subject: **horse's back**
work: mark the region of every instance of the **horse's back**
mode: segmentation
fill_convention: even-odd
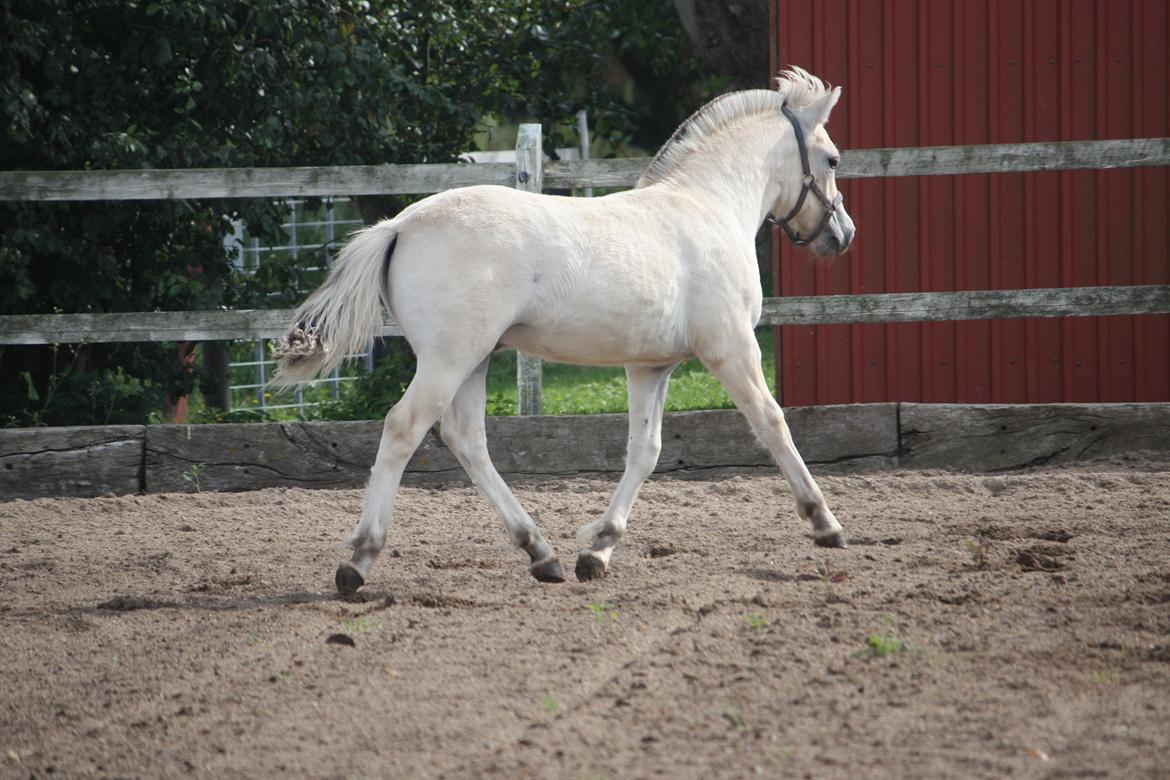
[[[602,363],[663,362],[689,355],[687,303],[697,293],[720,296],[726,270],[717,256],[723,244],[707,224],[687,224],[685,199],[672,200],[669,192],[628,191],[591,199],[537,195],[499,186],[487,185],[442,192],[408,208],[396,221],[400,239],[390,269],[391,307],[404,332],[438,332],[442,322],[460,321],[462,327],[493,333],[500,343],[562,362]]]

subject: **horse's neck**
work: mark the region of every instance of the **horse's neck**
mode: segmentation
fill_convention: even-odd
[[[782,164],[781,155],[788,145],[782,143],[783,125],[757,120],[723,130],[707,140],[702,149],[691,155],[669,176],[678,186],[690,188],[700,197],[716,202],[731,211],[749,238],[754,238],[768,211],[780,195],[782,185],[775,172]]]

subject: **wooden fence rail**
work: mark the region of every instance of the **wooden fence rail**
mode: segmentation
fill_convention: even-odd
[[[268,198],[432,193],[456,187],[484,184],[514,185],[515,168],[511,163],[450,164],[221,169],[84,171],[0,171],[0,200],[33,201],[67,201],[226,198]],[[845,150],[837,176],[842,179],[883,177],[1123,168],[1170,165],[1170,138]],[[648,157],[547,162],[544,166],[544,188],[631,187],[650,161]]]
[[[161,199],[273,198],[427,193],[476,184],[498,184],[527,190],[632,187],[650,160],[646,158],[540,162],[538,124],[523,127],[517,145],[517,163],[349,166],[302,168],[87,171],[0,171],[0,201],[107,201]],[[760,326],[967,320],[1030,317],[1097,316],[1170,313],[1170,285],[770,298],[765,299]],[[882,177],[1125,168],[1170,165],[1170,138],[856,150],[844,151],[838,175],[841,179]],[[228,311],[18,315],[0,316],[0,345],[158,341],[212,341],[282,337],[293,315],[289,310],[262,311]],[[540,361],[522,358],[519,362],[519,412],[540,413]],[[381,335],[401,335],[395,324],[386,318]]]
[[[804,325],[843,323],[891,323],[1023,318],[1027,317],[1104,316],[1170,313],[1170,285],[1147,285],[1072,288],[786,297],[765,299],[759,326]],[[0,345],[40,345],[58,343],[86,343],[245,340],[281,338],[292,321],[293,309],[189,312],[147,312],[92,314],[11,315],[0,318]],[[379,335],[402,335],[396,324],[387,316]]]

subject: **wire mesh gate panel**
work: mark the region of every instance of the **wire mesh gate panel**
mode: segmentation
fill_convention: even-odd
[[[237,266],[242,273],[255,272],[263,263],[280,254],[296,262],[303,289],[299,291],[306,295],[324,279],[332,260],[346,235],[363,225],[356,207],[348,198],[326,199],[320,209],[306,210],[304,200],[287,200],[288,221],[282,224],[286,234],[285,244],[262,247],[257,238],[248,236],[246,225],[238,225],[236,234],[225,241],[225,246],[236,249]],[[268,339],[231,342],[229,369],[229,402],[231,409],[252,409],[262,411],[282,409],[300,410],[318,405],[324,399],[338,397],[342,384],[355,379],[353,362],[348,362],[325,377],[297,388],[293,392],[274,395],[266,388],[276,365]],[[368,371],[372,368],[372,354],[368,351],[350,358],[363,360]]]
[[[1162,0],[1035,0],[1025,3],[984,0],[772,0],[772,70],[794,62],[846,89],[828,128],[842,149],[1158,137],[1170,134],[1169,5]],[[798,295],[1037,288],[1124,284],[1164,284],[1170,281],[1170,169],[1139,169],[847,180],[841,187],[859,232],[853,250],[836,261],[819,260],[774,241],[774,295]],[[1170,400],[1170,316],[1123,317],[948,323],[784,327],[778,343],[782,402],[791,405],[889,401],[1029,403]]]

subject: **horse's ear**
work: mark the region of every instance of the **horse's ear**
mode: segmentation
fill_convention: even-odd
[[[800,111],[802,122],[808,132],[816,127],[827,123],[831,112],[841,95],[842,88],[838,86],[830,90],[815,101],[803,107]]]

